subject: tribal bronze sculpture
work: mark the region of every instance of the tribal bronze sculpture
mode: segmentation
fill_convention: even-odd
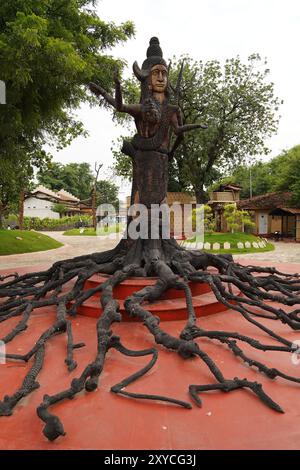
[[[241,388],[249,389],[267,406],[279,413],[284,410],[267,395],[259,383],[236,377],[225,377],[217,364],[202,348],[201,341],[197,342],[198,337],[217,341],[231,350],[233,354],[271,379],[279,377],[292,382],[300,383],[300,378],[290,376],[253,358],[242,349],[243,344],[260,351],[278,351],[290,353],[294,351],[293,344],[259,321],[259,317],[284,323],[293,330],[300,330],[300,320],[297,306],[300,302],[300,282],[298,274],[293,275],[282,273],[273,268],[253,266],[246,267],[234,262],[231,256],[216,255],[196,250],[188,251],[178,245],[174,238],[140,238],[135,240],[126,235],[113,250],[57,262],[48,270],[24,275],[2,276],[0,280],[0,323],[15,317],[21,317],[19,323],[2,339],[6,344],[26,329],[34,309],[45,306],[53,306],[57,313],[56,319],[26,354],[6,354],[6,360],[33,361],[32,367],[26,376],[21,387],[13,395],[4,397],[0,403],[0,415],[9,416],[18,402],[38,387],[37,377],[43,366],[47,345],[53,336],[62,333],[66,335],[66,364],[70,372],[77,367],[73,352],[84,344],[73,344],[72,318],[83,303],[97,292],[101,293],[102,314],[97,322],[97,353],[94,361],[87,365],[79,377],[71,381],[70,387],[53,395],[45,395],[37,411],[38,415],[45,424],[44,435],[51,441],[65,433],[62,423],[49,409],[62,400],[71,399],[84,389],[88,392],[97,389],[99,378],[104,366],[106,353],[111,349],[115,349],[128,356],[152,355],[149,364],[135,374],[112,386],[111,392],[134,398],[167,402],[190,409],[191,403],[173,398],[151,394],[137,394],[125,391],[125,387],[146,373],[154,364],[162,346],[179,354],[183,359],[198,358],[210,371],[214,380],[212,384],[188,385],[189,395],[196,405],[202,406],[198,393],[213,390],[228,392]],[[115,97],[109,94],[98,84],[92,83],[88,86],[95,95],[101,96],[119,112],[127,113],[134,118],[137,132],[133,139],[123,143],[123,152],[131,157],[133,166],[132,203],[144,204],[151,219],[151,204],[162,204],[166,201],[169,165],[186,132],[205,132],[205,124],[183,125],[178,103],[181,75],[175,88],[169,83],[168,70],[157,38],[152,37],[142,69],[134,62],[133,70],[141,85],[140,104],[127,104],[123,102],[120,80],[115,73]],[[207,283],[218,301],[235,311],[256,328],[272,338],[272,344],[266,344],[235,331],[224,331],[206,330],[197,323],[193,305],[189,281]],[[113,288],[131,276],[154,276],[158,279],[154,285],[146,287],[130,296],[125,300],[125,308],[128,314],[141,320],[159,347],[141,351],[132,351],[124,347],[120,338],[113,333],[112,324],[122,320],[118,303],[113,296]],[[182,290],[185,294],[187,309],[187,318],[179,337],[168,334],[161,326],[158,318],[146,309],[144,302],[158,300],[169,288]],[[83,289],[85,282],[98,272],[109,275],[103,284],[87,290]],[[274,307],[269,301],[280,303],[282,307]],[[296,306],[292,311],[285,310],[284,306]],[[71,288],[66,288],[71,280],[75,281]],[[237,288],[241,294],[234,293],[232,285]],[[170,140],[172,132],[176,139]]]

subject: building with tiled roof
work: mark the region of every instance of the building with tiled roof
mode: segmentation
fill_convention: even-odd
[[[60,219],[60,214],[52,210],[54,205],[58,203],[63,204],[66,208],[65,215],[70,216],[79,214],[83,212],[87,213],[87,209],[86,205],[82,204],[79,199],[63,189],[57,192],[55,192],[41,185],[34,190],[26,195],[24,202],[24,217],[36,217],[42,219],[46,218],[55,219]]]
[[[246,210],[252,213],[255,224],[255,233],[266,237],[272,236],[275,232],[279,232],[281,237],[293,239],[300,242],[300,208],[293,204],[292,199],[292,193],[288,191],[283,192],[275,192],[253,197],[248,199],[242,200],[238,202],[238,208]]]

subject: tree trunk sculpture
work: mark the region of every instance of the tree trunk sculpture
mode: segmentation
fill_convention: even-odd
[[[207,338],[218,341],[229,348],[233,354],[271,379],[279,377],[292,382],[300,383],[300,378],[289,376],[254,359],[242,350],[244,343],[261,351],[294,352],[293,344],[259,321],[259,317],[280,321],[295,331],[300,329],[299,310],[296,305],[300,303],[300,283],[298,274],[291,275],[279,272],[274,268],[250,266],[244,267],[233,261],[231,256],[214,255],[198,251],[185,251],[172,237],[151,239],[146,237],[135,240],[127,236],[112,250],[57,262],[48,270],[24,275],[2,276],[0,280],[0,323],[14,317],[20,317],[19,323],[3,340],[6,344],[25,330],[34,309],[44,306],[53,306],[57,312],[56,322],[41,335],[39,339],[26,354],[6,354],[6,360],[32,361],[32,366],[19,390],[0,401],[0,415],[5,416],[11,415],[18,401],[39,387],[38,375],[43,366],[44,356],[47,351],[47,344],[53,336],[62,333],[66,335],[66,364],[70,372],[77,367],[73,352],[85,344],[73,344],[72,319],[80,305],[97,292],[101,291],[101,304],[104,311],[97,323],[98,348],[95,360],[87,366],[79,377],[71,381],[69,388],[51,396],[45,395],[37,411],[38,415],[45,424],[43,433],[50,441],[66,433],[58,417],[48,410],[63,399],[71,399],[82,390],[89,392],[97,389],[99,377],[104,367],[106,353],[113,348],[128,356],[152,356],[147,366],[111,388],[112,392],[133,398],[163,401],[190,409],[192,404],[172,398],[157,395],[137,394],[125,391],[125,387],[149,371],[156,361],[159,349],[153,348],[140,351],[129,350],[122,345],[120,338],[113,334],[112,324],[122,320],[118,303],[113,297],[113,287],[132,276],[157,276],[156,285],[142,289],[126,299],[125,304],[126,311],[143,322],[157,344],[176,352],[184,359],[198,357],[209,369],[216,382],[212,385],[189,385],[190,396],[196,405],[201,406],[200,393],[211,390],[231,391],[240,388],[250,389],[267,406],[278,412],[284,412],[264,391],[261,384],[236,377],[225,377],[220,369],[195,339]],[[142,204],[147,208],[147,216],[151,221],[151,205],[166,202],[169,161],[182,140],[184,133],[189,131],[200,132],[202,124],[182,125],[180,112],[176,102],[180,86],[180,76],[177,86],[172,88],[168,81],[168,68],[163,58],[158,39],[152,38],[141,70],[135,62],[132,69],[141,83],[141,99],[139,104],[123,104],[120,82],[116,73],[115,78],[115,98],[108,94],[100,85],[90,84],[90,88],[95,94],[100,95],[119,112],[129,113],[135,120],[137,133],[131,142],[124,142],[123,151],[132,158],[133,169],[132,202]],[[196,320],[188,281],[208,283],[217,300],[242,315],[244,319],[273,339],[272,344],[266,344],[234,331],[212,331],[203,329]],[[179,337],[173,337],[163,330],[157,318],[144,308],[143,302],[157,300],[170,287],[184,291],[187,305],[187,321]],[[111,275],[104,283],[95,288],[83,290],[84,283],[97,272]],[[61,289],[71,280],[75,281],[73,286],[68,290]],[[279,302],[283,306],[275,309],[269,301]],[[172,131],[177,136],[174,145],[170,145]],[[293,311],[284,311],[285,306],[295,306]],[[231,286],[236,286],[241,293],[235,294]],[[174,100],[171,105],[172,91]]]

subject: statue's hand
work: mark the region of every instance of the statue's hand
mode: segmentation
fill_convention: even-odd
[[[151,123],[155,123],[159,121],[160,117],[160,113],[158,108],[155,104],[152,99],[146,99],[142,104],[142,112],[143,120]]]
[[[146,99],[142,104],[142,111],[144,114],[148,113],[152,113],[156,108],[154,104],[151,99]]]
[[[197,124],[188,124],[180,126],[177,127],[174,131],[176,135],[181,135],[186,132],[198,129],[206,129],[209,127],[205,124],[201,124],[195,123]]]

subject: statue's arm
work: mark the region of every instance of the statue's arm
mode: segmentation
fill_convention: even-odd
[[[89,83],[89,88],[91,92],[95,94],[96,96],[100,96],[100,95],[111,105],[115,108],[116,108],[116,102],[114,98],[104,89],[99,85],[92,82]]]
[[[183,134],[186,132],[197,129],[207,129],[208,126],[203,124],[190,124],[182,125],[182,119],[179,110],[177,112],[173,114],[172,119],[171,121],[174,133],[178,136]]]
[[[177,137],[174,143],[172,148],[169,153],[169,158],[171,161],[177,149],[180,146],[184,139],[184,134],[185,132],[200,128],[205,129],[209,126],[201,124],[196,124],[184,125],[183,126],[181,113],[178,107],[177,109],[174,113],[171,120],[171,124],[174,132]]]
[[[141,112],[141,105],[137,104],[125,104],[123,103],[121,86],[119,80],[115,77],[115,98],[108,93],[108,92],[99,85],[92,82],[89,85],[89,89],[97,96],[101,96],[111,105],[119,112],[123,112],[129,114],[134,117],[138,117]]]
[[[140,115],[141,111],[141,105],[139,104],[124,104],[123,101],[121,85],[116,71],[114,75],[115,87],[115,101],[116,105],[115,107],[118,112],[124,112],[134,117],[138,117]]]

